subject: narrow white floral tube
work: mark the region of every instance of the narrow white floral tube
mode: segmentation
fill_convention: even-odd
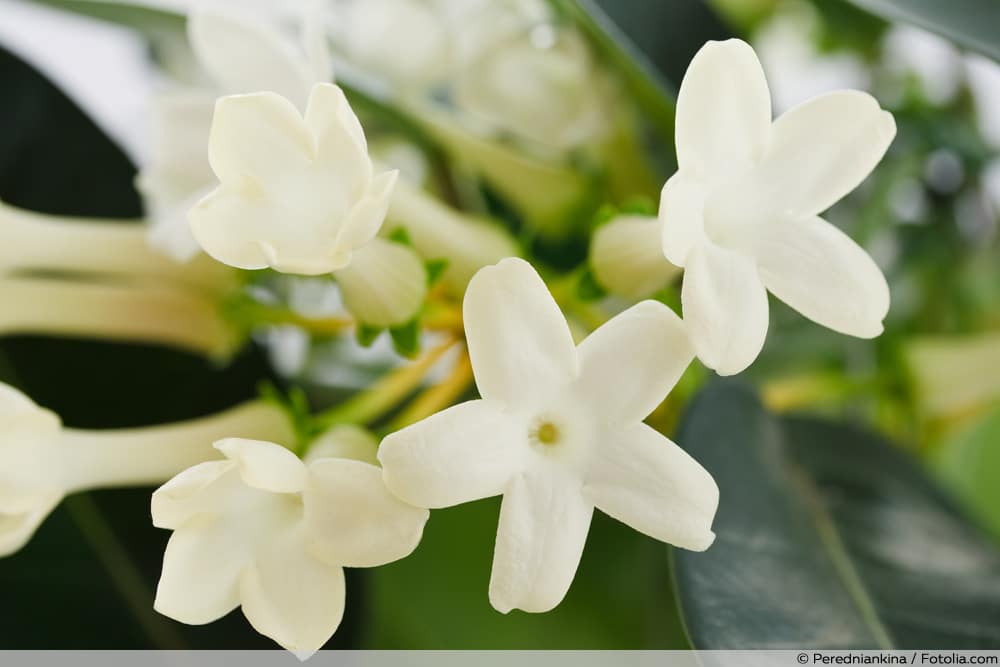
[[[22,210],[0,202],[0,272],[29,269],[109,275],[123,275],[134,280],[144,279],[173,283],[202,290],[217,292],[225,291],[235,285],[235,272],[205,256],[199,256],[186,263],[178,263],[148,246],[146,225],[117,221],[53,216]]]
[[[218,301],[211,297],[168,287],[96,283],[27,276],[0,276],[0,335],[29,334],[96,338],[167,345],[214,357],[221,357],[231,352],[238,342],[238,336],[222,317]]]
[[[160,426],[100,431],[87,431],[63,428],[57,415],[37,405],[16,389],[0,382],[0,557],[15,552],[27,542],[41,523],[65,495],[82,490],[160,483],[190,466],[219,457],[211,444],[223,436],[262,437],[291,441],[295,433],[285,412],[271,403],[252,401],[212,416]]]

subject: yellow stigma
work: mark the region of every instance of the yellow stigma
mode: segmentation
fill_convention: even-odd
[[[543,422],[538,428],[536,435],[538,441],[543,444],[549,445],[554,444],[559,440],[560,434],[558,427],[554,424],[550,422]]]

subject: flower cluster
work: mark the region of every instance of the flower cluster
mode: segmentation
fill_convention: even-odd
[[[331,17],[308,19],[295,39],[260,20],[197,9],[188,22],[189,42],[205,75],[200,86],[176,90],[160,101],[157,155],[139,177],[153,222],[152,243],[182,262],[167,270],[153,260],[119,268],[123,275],[150,273],[193,284],[212,307],[196,331],[170,329],[165,317],[136,329],[131,292],[91,297],[122,317],[103,323],[31,322],[38,329],[150,340],[216,354],[233,348],[233,331],[215,329],[225,305],[243,314],[239,325],[290,324],[327,337],[350,331],[363,342],[388,328],[398,348],[417,355],[422,342],[436,341],[439,346],[326,413],[298,416],[297,431],[275,402],[256,402],[201,421],[117,433],[72,431],[15,390],[0,385],[0,553],[16,551],[66,493],[111,485],[164,483],[152,496],[153,523],[171,531],[154,608],[185,624],[208,624],[240,606],[253,628],[302,657],[320,649],[336,631],[345,609],[344,567],[374,567],[405,557],[417,547],[430,510],[502,495],[488,599],[497,611],[545,612],[560,604],[572,584],[596,508],[655,540],[698,552],[710,548],[720,492],[709,472],[646,420],[668,396],[695,358],[722,376],[744,371],[760,353],[768,330],[768,291],[813,321],[850,336],[877,337],[890,304],[886,280],[866,251],[819,215],[861,183],[886,152],[895,132],[894,119],[864,92],[835,92],[804,103],[772,121],[769,91],[754,50],[739,40],[709,43],[696,55],[681,86],[676,111],[677,172],[663,185],[657,216],[623,213],[594,230],[588,271],[604,290],[630,302],[656,295],[680,273],[683,319],[660,300],[648,298],[581,329],[562,312],[558,291],[521,254],[508,229],[438,200],[403,168],[383,167],[344,89],[333,83],[326,37],[313,31]],[[584,98],[593,65],[580,35],[547,34],[549,55],[516,41],[503,59],[452,44],[468,61],[454,93],[458,104],[490,125],[534,129],[531,139],[561,149],[590,141],[606,123],[609,110]],[[238,269],[250,283],[313,277],[334,288],[345,313],[319,319],[257,303],[240,311]],[[511,107],[509,83],[527,73],[533,87],[566,86],[567,108]],[[409,42],[413,67],[429,78],[441,75],[448,42]],[[344,41],[342,50],[391,79],[411,74],[385,68],[363,31]],[[368,3],[348,3],[362,28],[379,31],[384,15]],[[435,24],[422,13],[434,3],[398,2],[418,26]],[[392,412],[440,367],[446,379],[425,388],[406,410]],[[16,240],[26,248],[42,227],[25,223]],[[509,43],[508,24],[498,19],[496,43]],[[26,288],[0,276],[0,292]],[[22,214],[0,206],[0,216],[24,221]],[[381,442],[361,425],[385,427]]]

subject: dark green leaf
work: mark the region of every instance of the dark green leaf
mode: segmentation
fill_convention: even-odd
[[[363,347],[368,347],[372,345],[377,337],[384,331],[384,328],[366,325],[362,323],[357,326],[356,333],[356,339],[359,345]]]
[[[960,46],[977,51],[1000,62],[1000,3],[994,0],[849,0],[856,5],[888,20],[913,24],[946,37]]]
[[[419,354],[420,348],[420,326],[418,317],[401,326],[390,328],[390,333],[395,351],[402,356],[409,358],[414,358]]]
[[[1000,553],[967,521],[903,452],[873,434],[845,425],[803,418],[779,419],[766,412],[750,391],[736,384],[717,383],[698,397],[683,423],[678,441],[715,476],[721,491],[716,543],[705,553],[676,552],[676,581],[683,615],[693,644],[702,649],[778,648],[801,645],[817,648],[1000,648]]]
[[[1000,447],[1000,406],[988,413],[981,419],[940,445],[935,456],[936,468],[943,482],[994,535],[1000,536]]]

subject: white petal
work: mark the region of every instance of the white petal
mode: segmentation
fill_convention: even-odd
[[[294,43],[266,22],[257,19],[247,12],[223,12],[216,9],[197,8],[188,16],[188,35],[190,44],[199,62],[213,79],[228,93],[247,93],[265,91],[275,92],[290,99],[300,107],[304,104],[315,75],[305,55],[298,52]]]
[[[372,326],[391,326],[406,323],[416,315],[426,295],[427,276],[424,264],[411,248],[398,243],[377,238],[354,252],[349,265],[333,272],[346,307],[359,321]]]
[[[771,118],[770,96],[763,70],[752,48],[743,41],[731,39],[723,42],[708,41],[694,56],[683,79],[677,99],[676,124],[676,143],[678,162],[681,169],[703,179],[718,178],[724,174],[747,167],[764,155]]]
[[[165,483],[152,494],[151,503],[152,524],[159,528],[176,529],[198,513],[216,511],[230,484],[218,484],[226,473],[235,470],[235,464],[230,461],[209,461],[186,469]]]
[[[446,507],[502,493],[510,477],[521,467],[528,445],[527,424],[519,424],[494,403],[486,400],[477,400],[456,405],[386,437],[379,448],[378,457],[382,465],[384,480],[391,491],[404,500],[416,506],[434,508]]]
[[[808,318],[838,332],[864,338],[872,338],[883,332],[882,321],[888,312],[890,300],[889,287],[880,269],[866,252],[843,232],[821,218],[813,217],[808,219],[759,226],[754,243],[759,272],[765,286],[777,297]]]
[[[370,178],[372,166],[368,154],[367,144],[361,123],[351,107],[340,87],[329,83],[320,83],[313,86],[304,119],[307,126],[317,142],[317,161],[324,166],[339,165],[345,170],[344,177],[354,176]],[[362,190],[367,186],[367,180],[359,184]],[[346,173],[353,169],[362,173],[356,174]]]
[[[544,282],[530,264],[518,258],[507,258],[493,266],[481,269],[471,281],[465,294],[463,307],[466,336],[478,389],[483,398],[499,400],[511,405],[531,405],[544,401],[575,377],[578,369],[576,351],[568,325]]]
[[[0,558],[12,554],[19,550],[27,543],[44,520],[59,503],[62,499],[62,493],[54,491],[35,497],[32,508],[20,508],[16,511],[5,505],[0,513]]]
[[[689,256],[682,285],[682,299],[684,320],[697,355],[704,364],[721,375],[731,375],[742,371],[755,360],[763,346],[768,326],[768,308],[766,292],[752,259],[706,242],[695,247]]]
[[[235,526],[227,525],[227,518],[203,515],[188,522],[171,536],[164,554],[162,574],[158,585],[154,607],[158,612],[183,623],[195,625],[206,624],[224,616],[239,605],[239,578],[245,566],[252,560],[251,545]]]
[[[639,423],[617,432],[609,432],[596,450],[584,486],[584,496],[603,512],[656,539],[684,548],[699,551],[706,550],[715,538],[711,528],[719,499],[719,490],[711,475],[678,446],[646,424]]]
[[[341,622],[345,604],[345,586],[343,569],[321,563],[306,552],[302,527],[298,526],[280,534],[263,547],[255,560],[244,572],[240,582],[240,596],[244,615],[258,632],[269,637],[286,649],[301,654],[310,654],[320,649],[332,636]]]
[[[652,294],[666,285],[668,281],[679,273],[679,268],[665,259],[663,251],[661,224],[657,219],[638,216],[620,216],[597,229],[592,238],[589,261],[597,281],[610,292],[628,298],[642,298]]]
[[[391,171],[380,174],[372,180],[369,190],[354,207],[339,229],[336,240],[337,249],[345,255],[373,240],[385,221],[391,195],[397,181],[398,171]]]
[[[580,480],[567,474],[563,469],[554,466],[528,471],[514,478],[504,496],[500,516],[489,591],[491,605],[503,614],[515,608],[530,612],[548,612],[562,601],[575,575],[589,530],[594,507],[582,497]]]
[[[280,95],[265,92],[224,97],[217,102],[209,139],[209,159],[214,172],[221,181],[255,192],[285,182],[291,172],[302,170],[315,157],[315,142],[301,116],[293,104]]]
[[[307,464],[322,458],[345,458],[377,465],[377,456],[378,442],[370,432],[358,426],[347,424],[343,424],[334,427],[325,432],[309,445],[305,459]]]
[[[228,438],[217,442],[214,446],[228,458],[238,464],[241,477],[246,484],[253,488],[276,493],[293,493],[301,491],[305,486],[307,471],[305,466],[296,455],[284,447],[270,442],[238,438]]]
[[[661,302],[644,301],[617,315],[588,336],[579,346],[580,376],[575,385],[575,393],[586,402],[592,414],[601,416],[601,422],[626,424],[641,421],[659,405],[679,379],[695,356],[684,325],[677,315]]]
[[[685,266],[691,248],[705,239],[704,210],[707,190],[705,185],[688,175],[678,172],[666,182],[661,192],[658,218],[662,226],[662,253],[670,262],[681,267]]]
[[[777,119],[772,128],[770,144],[762,163],[740,190],[725,195],[734,206],[746,206],[745,201],[760,201],[757,207],[770,212],[772,217],[783,220],[795,220],[819,214],[856,188],[872,171],[884,155],[895,136],[895,123],[891,114],[880,109],[878,102],[868,94],[858,91],[839,91],[812,99],[790,110]]]
[[[307,542],[313,554],[328,563],[351,567],[374,567],[400,559],[411,553],[420,541],[424,525],[429,515],[428,511],[405,503],[390,493],[383,480],[381,469],[371,464],[344,459],[324,459],[313,462],[309,467],[309,479],[304,495]]]
[[[19,390],[7,384],[0,382],[0,415],[5,419],[15,415],[21,415],[32,414],[41,410],[29,397]]]

